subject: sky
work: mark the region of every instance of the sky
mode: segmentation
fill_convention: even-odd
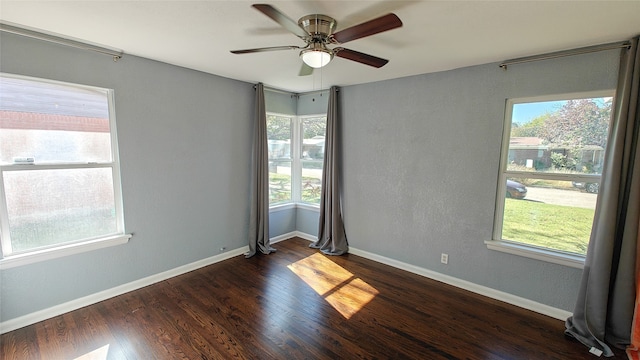
[[[520,103],[514,104],[512,114],[512,122],[520,124],[526,123],[546,113],[551,113],[560,109],[568,100],[561,100],[559,101],[531,102],[532,103]],[[599,98],[591,98],[599,107],[603,107],[607,101],[611,101],[612,97],[601,97]]]
[[[514,123],[522,124],[528,122],[537,117],[546,113],[550,113],[555,111],[561,108],[567,101],[549,101],[547,102],[540,102],[530,103],[514,104],[513,108],[512,119]]]

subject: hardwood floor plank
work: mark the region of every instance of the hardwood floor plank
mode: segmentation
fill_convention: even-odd
[[[7,359],[40,359],[40,352],[38,342],[36,341],[37,337],[35,326],[31,326],[16,330],[0,336],[0,358]]]
[[[398,359],[591,359],[587,349],[577,342],[563,335],[564,324],[560,321],[350,254],[338,257],[326,256],[309,247],[306,240],[295,238],[273,245],[278,251],[267,256],[260,254],[249,259],[239,256],[158,283],[0,336],[0,359],[87,359],[101,351],[106,359]],[[616,357],[623,359],[622,351]]]

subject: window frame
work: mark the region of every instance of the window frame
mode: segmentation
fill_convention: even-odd
[[[114,90],[100,87],[6,73],[0,73],[1,77],[18,79],[43,83],[66,86],[101,92],[105,93],[109,112],[109,124],[111,147],[111,162],[59,162],[53,163],[49,162],[28,164],[0,163],[0,269],[10,268],[92,250],[125,243],[131,238],[132,234],[125,234],[124,213],[119,155],[115,111]],[[8,210],[4,182],[4,173],[20,171],[91,169],[99,169],[102,168],[111,168],[115,210],[116,232],[93,237],[74,240],[28,250],[12,251]]]
[[[326,122],[327,114],[297,115],[284,114],[266,111],[266,117],[270,116],[287,117],[291,118],[291,144],[292,148],[290,153],[291,155],[291,200],[282,202],[273,203],[269,202],[269,209],[272,211],[293,207],[310,209],[315,210],[319,210],[319,204],[302,201],[302,157],[303,133],[302,123],[304,119],[311,118],[320,118],[324,117]]]
[[[299,191],[299,195],[297,198],[297,203],[302,204],[319,209],[319,204],[303,201],[302,196],[302,179],[303,161],[308,161],[308,162],[324,164],[324,152],[322,160],[312,159],[314,160],[306,160],[302,159],[302,152],[304,137],[304,128],[303,123],[305,119],[325,118],[325,145],[326,143],[326,126],[327,118],[326,114],[318,114],[316,115],[309,115],[299,116],[297,121],[298,123],[298,142],[299,140],[298,149],[298,163],[299,169],[297,173],[299,177],[296,182],[298,186]],[[323,167],[321,171],[324,171]]]
[[[269,208],[280,207],[295,203],[294,198],[294,175],[295,171],[294,167],[295,151],[296,151],[295,144],[295,135],[294,129],[296,116],[294,115],[271,112],[266,112],[267,122],[269,116],[272,116],[290,119],[290,136],[289,134],[290,141],[289,146],[290,146],[288,159],[273,159],[274,161],[283,162],[289,161],[290,165],[291,173],[291,189],[290,200],[271,203],[270,197],[271,195],[269,192]],[[267,161],[270,162],[273,160],[267,155]],[[267,143],[269,140],[267,131],[267,133]]]
[[[582,269],[584,267],[585,255],[577,254],[549,248],[539,247],[515,241],[502,239],[502,232],[504,216],[506,192],[506,178],[532,178],[550,180],[569,181],[600,182],[602,174],[576,174],[532,172],[507,170],[514,105],[537,102],[571,100],[591,98],[615,97],[615,89],[595,91],[555,94],[531,97],[513,98],[505,99],[505,113],[503,125],[503,130],[496,196],[492,239],[484,242],[489,249],[549,262]],[[610,122],[609,129],[614,125]]]

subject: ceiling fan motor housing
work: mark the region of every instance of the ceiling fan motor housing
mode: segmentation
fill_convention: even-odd
[[[303,28],[306,32],[310,34],[310,42],[319,42],[326,43],[338,24],[334,19],[328,16],[319,14],[314,14],[302,17],[298,21],[299,26]]]

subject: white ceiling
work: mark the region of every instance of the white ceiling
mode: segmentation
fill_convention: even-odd
[[[321,1],[269,1],[271,5],[295,20],[305,15],[318,13],[332,16],[338,21],[337,31],[391,12],[397,14],[404,23],[403,27],[347,43],[342,46],[391,60],[386,66],[377,69],[338,57],[312,76],[298,77],[301,61],[296,50],[234,55],[229,50],[286,45],[305,45],[301,40],[252,7],[252,1],[169,1],[147,0],[112,1],[24,1],[0,0],[0,20],[123,50],[127,54],[135,55],[248,82],[262,82],[271,87],[297,92],[303,92],[327,88],[331,85],[344,86],[501,61],[506,59],[624,40],[640,34],[640,0],[626,1]]]

